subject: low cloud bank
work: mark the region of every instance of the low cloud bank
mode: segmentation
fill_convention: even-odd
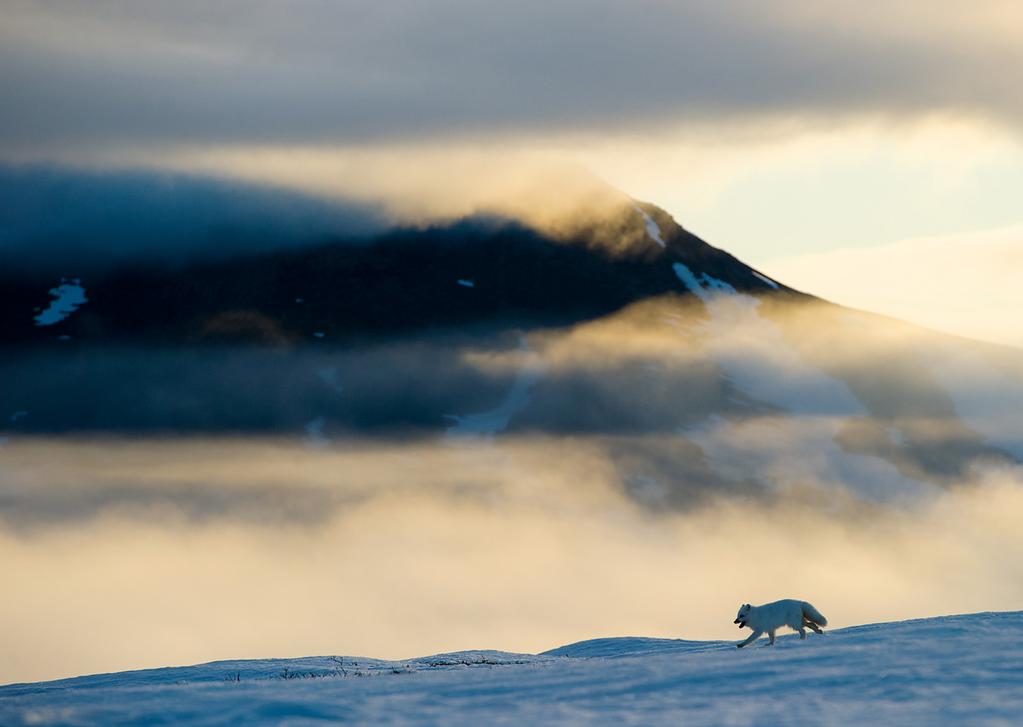
[[[793,306],[765,297],[707,293],[705,300],[656,299],[569,329],[526,332],[521,341],[442,339],[362,351],[226,352],[194,358],[107,351],[108,359],[66,358],[72,366],[98,374],[153,368],[161,382],[141,412],[268,416],[262,436],[230,438],[197,428],[173,438],[31,437],[30,423],[46,413],[29,404],[12,406],[0,448],[0,555],[12,596],[0,603],[0,620],[9,625],[0,680],[19,680],[227,658],[339,653],[398,658],[480,646],[533,652],[583,638],[629,634],[694,638],[733,638],[736,605],[792,596],[813,601],[835,626],[946,613],[1023,608],[1023,539],[1016,518],[1023,504],[1023,476],[1009,454],[1020,454],[1021,362],[886,319],[822,304]],[[399,439],[386,427],[354,434],[341,428],[359,413],[433,423],[432,434]],[[56,422],[75,393],[38,379],[8,376],[10,393],[46,389]],[[442,429],[496,408],[505,427],[462,438]],[[94,379],[82,378],[106,401],[114,400]],[[21,368],[55,371],[32,359]]]
[[[801,485],[768,496],[732,493],[686,511],[650,510],[626,494],[631,486],[598,440],[514,440],[498,444],[372,445],[315,451],[288,441],[213,441],[8,444],[4,461],[6,499],[26,498],[42,508],[91,501],[92,515],[54,528],[0,528],[0,550],[12,596],[0,605],[8,636],[2,681],[38,679],[88,672],[242,657],[340,653],[399,658],[454,649],[489,647],[532,652],[583,638],[626,634],[694,638],[736,638],[731,621],[737,604],[791,596],[812,600],[835,626],[965,611],[1013,609],[1023,606],[1023,539],[1013,515],[1023,507],[1023,481],[1017,469],[985,470],[945,492],[934,491],[898,504],[867,503],[832,483],[816,483],[800,472]]]

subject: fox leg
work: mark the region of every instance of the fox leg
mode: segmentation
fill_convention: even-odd
[[[768,630],[769,641],[769,645],[774,645],[775,641],[775,632],[774,630],[770,630],[769,632]]]
[[[806,636],[806,631],[804,627],[800,626],[797,630],[798,630],[800,636],[800,640],[805,640]]]
[[[764,632],[759,630],[754,630],[752,634],[745,640],[741,642],[736,645],[737,648],[742,648],[747,645],[751,643],[760,637]]]

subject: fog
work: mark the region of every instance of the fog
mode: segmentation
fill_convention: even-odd
[[[601,441],[584,439],[513,439],[494,444],[399,445],[351,442],[337,449],[311,450],[291,440],[246,440],[76,442],[39,440],[7,445],[2,463],[8,501],[19,496],[89,509],[70,521],[57,512],[42,513],[44,524],[18,513],[0,529],[0,552],[9,596],[0,605],[6,636],[2,681],[50,678],[81,673],[229,658],[339,653],[399,658],[470,647],[536,651],[584,638],[627,634],[687,638],[737,638],[731,622],[738,604],[791,596],[812,600],[835,626],[967,611],[1019,608],[1023,603],[1023,536],[1015,520],[1023,499],[1019,470],[979,472],[975,480],[895,506],[868,504],[829,484],[802,480],[800,488],[766,497],[729,495],[684,512],[646,508],[629,496]]]
[[[118,265],[139,264],[181,265],[198,260],[214,260],[241,254],[251,254],[339,239],[361,240],[388,227],[384,212],[374,203],[316,197],[265,183],[248,183],[221,177],[139,167],[96,169],[41,165],[0,165],[0,273],[79,276]]]
[[[1019,407],[1023,369],[1017,357],[880,318],[818,303],[794,305],[767,297],[708,294],[705,301],[668,296],[568,328],[522,331],[520,341],[462,335],[353,350],[146,353],[110,349],[88,364],[84,351],[63,365],[94,372],[81,392],[39,358],[5,369],[5,380],[24,382],[18,391],[53,392],[49,414],[32,406],[7,424],[0,450],[0,556],[9,597],[0,606],[6,636],[0,680],[11,681],[230,658],[334,653],[396,658],[467,648],[537,651],[581,639],[626,634],[701,639],[738,637],[731,621],[738,604],[790,597],[810,599],[836,627],[880,620],[1023,607],[1023,535],[1015,523],[1023,501]],[[113,416],[118,392],[130,399],[132,369],[145,391],[145,370],[157,371],[161,388],[143,405],[151,423],[177,422],[178,428],[135,428],[114,437],[104,427],[64,426],[59,437],[31,423],[38,417]],[[243,436],[227,434],[238,422],[268,417]],[[182,426],[181,407],[192,407],[202,425]],[[117,388],[101,377],[114,371]]]
[[[374,151],[290,150],[181,151],[125,155],[96,164],[86,159],[74,165],[0,164],[0,274],[80,276],[127,265],[179,265],[339,241],[360,244],[390,230],[452,224],[467,217],[514,220],[556,241],[583,237],[611,252],[627,248],[645,235],[641,227],[622,224],[635,213],[633,200],[577,165],[542,154],[517,153],[509,149],[397,149]]]

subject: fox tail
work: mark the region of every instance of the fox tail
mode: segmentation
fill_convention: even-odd
[[[827,626],[828,623],[826,618],[812,605],[806,602],[803,602],[802,607],[803,618],[820,626]]]

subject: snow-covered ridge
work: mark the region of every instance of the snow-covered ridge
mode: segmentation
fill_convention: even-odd
[[[757,278],[768,285],[772,288],[777,290],[779,287],[778,283],[756,271],[752,271],[752,274]]]
[[[736,650],[731,643],[642,638],[603,639],[581,642],[538,655],[490,651],[466,651],[400,661],[339,657],[214,662],[197,666],[146,670],[0,687],[0,724],[139,724],[156,722],[180,724],[297,724],[333,722],[368,724],[428,724],[451,723],[504,724],[797,725],[814,724],[957,725],[1014,724],[1023,708],[1023,612],[963,615],[841,628],[800,642],[796,636],[781,636],[775,646]]]

